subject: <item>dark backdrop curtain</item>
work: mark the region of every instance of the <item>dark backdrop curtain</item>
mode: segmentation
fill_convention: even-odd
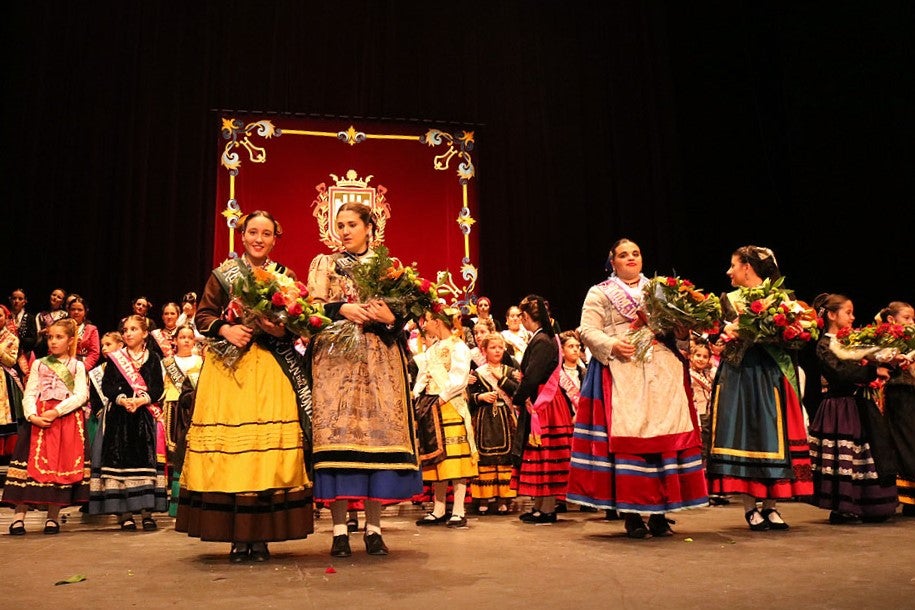
[[[910,3],[697,3],[622,1],[541,1],[463,2],[438,6],[413,1],[20,3],[7,9],[3,26],[4,224],[7,241],[0,282],[3,297],[16,286],[27,288],[33,312],[43,307],[51,289],[58,285],[87,297],[94,320],[106,331],[127,311],[130,297],[143,293],[159,304],[202,287],[210,267],[218,133],[214,109],[478,123],[480,293],[490,295],[497,313],[532,291],[552,302],[562,327],[575,326],[586,287],[602,278],[607,246],[623,234],[640,242],[646,254],[646,271],[677,272],[716,292],[727,288],[726,271],[731,250],[748,242],[770,245],[802,299],[824,291],[846,291],[854,297],[861,319],[891,299],[913,300],[911,275],[897,266],[909,253],[913,174],[912,9]]]

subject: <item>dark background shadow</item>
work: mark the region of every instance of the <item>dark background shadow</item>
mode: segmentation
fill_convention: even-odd
[[[4,149],[2,172],[5,247],[0,284],[4,298],[16,286],[28,290],[30,312],[45,308],[48,293],[57,286],[83,294],[101,331],[112,329],[135,295],[145,294],[158,304],[202,288],[210,268],[219,137],[214,108],[477,124],[477,165],[480,193],[480,294],[491,296],[497,315],[531,291],[547,297],[565,328],[576,326],[586,288],[602,278],[609,243],[624,234],[643,246],[646,272],[677,273],[716,293],[729,288],[725,273],[732,250],[747,243],[773,247],[789,284],[806,301],[823,291],[845,292],[854,299],[860,323],[892,299],[915,300],[910,264],[915,121],[913,88],[913,5],[908,2],[798,2],[476,1],[435,5],[417,1],[235,2],[51,3],[10,5],[2,24]]]

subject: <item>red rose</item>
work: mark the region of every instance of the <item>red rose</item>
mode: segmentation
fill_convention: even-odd
[[[307,294],[307,288],[305,284],[297,280],[294,284],[298,291],[303,294]]]
[[[819,317],[817,319],[817,327],[819,328],[823,328],[824,326],[824,322],[823,318]]]
[[[309,325],[314,328],[320,328],[323,324],[322,318],[316,315],[312,315],[314,316],[309,317]]]
[[[790,341],[795,339],[799,336],[799,331],[793,326],[787,326],[783,331],[783,335],[782,335],[785,340]]]
[[[302,314],[303,310],[302,305],[298,302],[294,302],[291,306],[287,308],[288,314],[294,317],[297,317]]]
[[[753,313],[758,315],[759,314],[766,310],[766,307],[762,300],[756,300],[751,304],[750,308]]]
[[[431,289],[432,285],[432,282],[427,279],[423,278],[420,278],[420,290],[423,292],[427,292]]]
[[[445,306],[444,304],[440,302],[436,302],[432,307],[432,311],[437,314],[442,312],[444,310]]]
[[[676,287],[677,285],[677,279],[673,277],[667,277],[666,282],[667,285],[671,287]]]
[[[284,295],[280,292],[276,292],[272,294],[271,300],[272,304],[277,307],[281,307],[285,306],[285,299]]]
[[[687,280],[683,280],[682,282],[683,286],[687,287],[688,288],[692,288],[694,285],[691,281]]]
[[[784,327],[788,325],[788,321],[786,315],[779,313],[781,314],[776,314],[773,318],[773,323],[778,327]]]
[[[850,335],[851,330],[850,326],[845,328],[841,329],[835,334],[838,339],[842,339]],[[818,321],[820,320],[819,318]]]
[[[802,331],[799,336],[801,340],[806,341],[804,342],[809,341],[811,340],[811,336],[810,332],[806,331]]]

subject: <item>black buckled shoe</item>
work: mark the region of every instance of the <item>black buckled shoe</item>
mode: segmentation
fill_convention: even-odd
[[[467,520],[466,516],[458,516],[452,515],[452,517],[447,521],[446,526],[449,528],[458,528],[467,526]]]
[[[270,557],[270,554],[266,543],[260,542],[262,543],[255,543],[251,544],[250,557],[252,561],[260,563],[268,561]]]
[[[15,536],[20,536],[26,534],[26,529],[23,520],[15,520],[10,524],[9,529],[9,534]]]
[[[58,522],[49,518],[46,522],[43,533],[49,535],[59,534],[60,530],[60,527]]]
[[[673,536],[673,532],[670,526],[670,523],[664,514],[653,514],[649,516],[648,525],[649,530],[652,536],[659,537],[666,537]]]
[[[759,510],[755,508],[745,513],[745,518],[752,532],[753,531],[766,531],[770,529],[770,522],[764,517],[762,515]],[[759,515],[760,519],[759,523],[754,523],[753,515]]]
[[[788,530],[790,526],[782,520],[780,513],[775,509],[765,509],[761,511],[761,515],[771,530],[782,530],[780,531]],[[779,517],[779,521],[774,521],[770,518],[773,514]]]
[[[626,534],[629,538],[638,539],[643,539],[649,536],[649,531],[640,514],[635,513],[627,513],[625,516],[625,528]]]
[[[371,555],[380,556],[388,555],[389,551],[383,540],[382,536],[377,533],[372,532],[365,534],[364,539],[367,554]]]
[[[346,534],[341,534],[333,537],[332,546],[330,553],[331,556],[336,557],[348,557],[352,555],[351,548],[349,542],[349,536]]]
[[[232,543],[232,544],[229,556],[229,561],[232,563],[240,563],[244,561],[249,557],[250,545],[243,543]]]
[[[448,518],[447,514],[437,517],[430,512],[420,519],[415,522],[417,526],[441,525],[447,522]]]

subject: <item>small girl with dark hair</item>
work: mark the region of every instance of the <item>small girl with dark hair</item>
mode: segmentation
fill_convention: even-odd
[[[12,535],[26,534],[24,519],[29,507],[48,507],[44,534],[57,534],[60,530],[58,518],[61,507],[87,502],[88,498],[88,469],[85,460],[85,425],[82,407],[88,399],[87,377],[84,365],[76,357],[76,323],[69,318],[50,322],[45,333],[48,355],[33,362],[23,398],[24,420],[20,426],[17,444],[3,491],[3,503],[15,506],[15,513],[8,532]]]
[[[132,315],[125,319],[122,332],[126,347],[107,353],[108,361],[102,380],[102,391],[108,403],[103,413],[92,451],[92,471],[89,514],[117,514],[122,531],[137,531],[134,513],[141,512],[143,530],[155,530],[158,526],[150,513],[166,511],[167,505],[164,464],[157,459],[157,419],[161,414],[159,403],[165,390],[160,358],[147,347],[148,327],[144,316]]]
[[[867,385],[879,378],[889,378],[889,368],[876,362],[842,359],[830,348],[841,329],[851,328],[855,320],[853,302],[845,295],[823,293],[813,301],[813,307],[824,320],[827,330],[817,343],[816,352],[824,385],[823,399],[810,426],[808,434],[813,472],[814,494],[810,503],[821,508],[830,509],[829,523],[836,524],[883,521],[895,513],[897,501],[895,460],[886,423]]]
[[[533,497],[533,509],[519,516],[521,521],[528,523],[556,523],[556,501],[565,499],[568,484],[572,429],[571,406],[567,397],[560,389],[561,362],[559,345],[552,328],[548,309],[542,297],[528,294],[519,304],[522,324],[532,335],[525,349],[520,368],[522,375],[520,383],[512,398],[512,402],[519,411],[518,434],[521,440],[516,444],[515,469],[512,482],[518,494]]]

